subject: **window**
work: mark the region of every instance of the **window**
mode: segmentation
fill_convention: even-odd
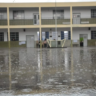
[[[49,39],[49,32],[46,32],[45,34],[45,38],[48,39]]]
[[[92,9],[91,12],[91,18],[96,18],[96,9]]]
[[[13,19],[24,19],[24,11],[13,11]]]
[[[40,40],[40,34],[41,33],[37,32],[37,40]]]
[[[6,12],[0,12],[0,19],[4,19],[5,13]]]
[[[69,39],[70,41],[70,34],[71,36],[70,31],[61,31],[61,41],[63,39],[67,39],[68,40]]]
[[[0,32],[0,41],[4,41],[4,32]]]
[[[19,33],[17,32],[10,32],[10,40],[13,41],[19,41]]]
[[[53,18],[55,19],[57,16],[57,19],[64,19],[64,10],[55,10],[57,11],[53,10]]]
[[[91,39],[96,39],[96,31],[92,31],[91,34]]]
[[[42,32],[42,39],[44,42],[45,38],[45,32]]]
[[[68,39],[68,31],[64,31],[64,38],[67,39]]]

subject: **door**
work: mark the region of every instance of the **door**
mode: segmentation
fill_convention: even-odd
[[[80,24],[80,14],[78,13],[73,13],[73,24]]]
[[[33,24],[35,25],[39,25],[39,14],[34,14],[33,17],[34,17],[33,20]]]
[[[34,35],[29,36],[31,35],[27,35],[26,38],[27,43],[27,47],[35,48],[34,47]]]
[[[84,47],[87,47],[87,40],[88,38],[87,34],[84,34],[83,36],[84,42],[83,40],[84,44]]]
[[[87,47],[87,43],[88,35],[86,34],[80,34],[80,39],[82,36],[83,40],[83,46],[86,47]]]

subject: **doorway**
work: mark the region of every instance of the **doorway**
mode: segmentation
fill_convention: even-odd
[[[26,38],[27,43],[27,47],[35,48],[34,47],[34,35],[27,35]]]
[[[33,24],[35,25],[39,25],[39,14],[37,13],[38,14],[33,14]]]
[[[73,13],[73,24],[80,24],[80,13]]]
[[[83,38],[83,46],[86,47],[87,47],[87,43],[88,35],[86,34],[80,34],[80,38]]]

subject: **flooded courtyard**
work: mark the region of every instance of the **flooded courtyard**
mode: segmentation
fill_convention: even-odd
[[[76,47],[78,48],[41,48],[43,49],[35,48],[13,48],[9,49],[5,48],[0,48],[0,96],[96,96],[96,48],[94,47],[86,47],[82,48]]]

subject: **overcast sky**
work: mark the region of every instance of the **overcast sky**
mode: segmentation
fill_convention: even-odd
[[[56,2],[54,1],[59,2],[89,2],[96,1],[96,0],[0,0],[0,2],[5,2],[3,3],[10,2],[8,3],[13,2]]]

